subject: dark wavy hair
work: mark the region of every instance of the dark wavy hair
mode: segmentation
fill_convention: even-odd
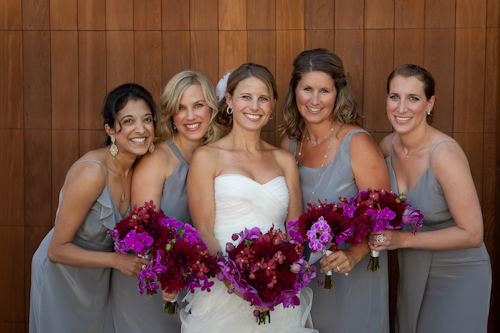
[[[431,74],[425,69],[419,66],[412,64],[405,64],[396,68],[389,76],[387,80],[387,94],[389,94],[390,88],[390,84],[395,77],[399,75],[405,78],[414,77],[421,81],[423,85],[423,89],[427,100],[430,100],[431,97],[435,95],[435,80]],[[426,120],[429,125],[432,123],[433,119],[434,111],[434,106]]]
[[[102,112],[102,115],[104,119],[104,125],[110,125],[108,126],[118,132],[122,129],[116,129],[115,126],[117,119],[117,114],[127,105],[128,101],[132,100],[136,101],[142,99],[149,107],[153,115],[153,123],[155,126],[156,116],[156,105],[150,93],[140,85],[132,83],[127,83],[119,86],[114,89],[107,94],[104,100],[104,104]],[[105,146],[111,144],[111,138],[108,136],[105,142]]]
[[[303,75],[309,72],[318,71],[326,73],[333,79],[337,94],[334,107],[331,118],[342,127],[350,123],[356,123],[358,115],[356,109],[356,103],[352,97],[350,85],[348,80],[341,60],[335,53],[323,48],[304,51],[297,56],[293,62],[293,68],[289,85],[285,96],[283,112],[285,123],[281,128],[284,135],[286,135],[291,139],[300,140],[304,126],[302,117],[299,112],[296,103],[296,88]]]

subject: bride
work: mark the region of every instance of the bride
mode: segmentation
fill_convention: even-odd
[[[225,96],[219,104],[219,121],[230,130],[229,134],[220,140],[195,150],[188,177],[188,198],[193,224],[200,232],[211,254],[221,251],[225,254],[226,243],[231,241],[231,234],[255,227],[266,233],[274,223],[275,229],[285,230],[284,222],[297,218],[301,213],[302,206],[298,171],[293,155],[267,143],[260,138],[261,131],[272,116],[277,96],[275,81],[271,73],[264,66],[248,63],[236,69],[229,77]],[[221,281],[216,279],[211,291],[199,291],[186,297],[190,304],[181,312],[182,332],[318,332],[304,327],[312,327],[309,314],[312,298],[312,291],[307,287],[300,292],[301,305],[294,308],[284,308],[278,305],[271,313],[271,323],[257,325],[253,312],[255,308],[242,298],[240,292],[228,293],[230,285],[229,280]],[[259,308],[262,312],[268,308]]]

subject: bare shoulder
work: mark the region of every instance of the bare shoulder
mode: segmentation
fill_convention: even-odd
[[[106,175],[103,167],[95,161],[98,161],[105,166],[104,162],[94,158],[84,158],[87,154],[70,168],[66,176],[65,182],[63,186],[63,191],[66,192],[68,188],[77,190],[82,193],[86,193],[90,196],[98,196],[102,191],[106,185]]]
[[[287,136],[286,136],[282,139],[280,147],[285,150],[288,150],[289,149],[290,141],[291,141],[289,137]]]
[[[439,136],[438,141],[433,149],[430,162],[431,169],[434,171],[439,171],[446,172],[446,171],[454,168],[454,166],[465,166],[469,169],[467,158],[463,150],[459,144],[452,138],[444,134],[441,136]]]
[[[219,159],[222,149],[215,143],[211,143],[211,144],[199,147],[195,151],[192,158],[191,166],[199,164],[210,165],[215,165]]]
[[[136,171],[143,171],[147,170],[149,172],[154,172],[160,170],[164,170],[166,165],[169,160],[169,155],[172,154],[170,149],[165,142],[160,142],[155,144],[155,149],[153,153],[147,153],[139,158],[135,165]]]
[[[364,132],[360,132],[356,133],[352,136],[349,146],[349,148],[352,155],[353,152],[356,153],[368,152],[373,151],[379,153],[380,149],[371,135],[363,131]]]
[[[291,167],[296,167],[296,161],[294,155],[287,150],[281,148],[277,148],[273,146],[274,148],[272,152],[275,159],[278,165],[284,170],[286,170]]]
[[[390,155],[390,148],[391,138],[393,137],[394,133],[393,133],[386,136],[380,141],[379,146],[385,158],[386,157]]]

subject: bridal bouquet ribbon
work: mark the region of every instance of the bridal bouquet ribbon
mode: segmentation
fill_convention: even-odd
[[[271,312],[280,304],[284,307],[300,305],[298,294],[301,289],[307,287],[316,274],[316,268],[307,264],[303,257],[304,248],[300,240],[272,228],[266,233],[262,233],[258,227],[232,235],[233,241],[240,240],[238,245],[229,242],[226,246],[227,258],[218,262],[221,267],[221,271],[218,275],[219,280],[228,279],[234,289],[242,293],[245,300],[249,301],[251,306],[268,307]],[[270,311],[261,312],[255,309],[254,314],[259,324],[265,323],[266,317],[270,323]]]
[[[352,246],[363,241],[364,238],[368,235],[370,222],[368,216],[356,214],[356,208],[352,201],[340,197],[338,203],[328,203],[319,201],[317,205],[308,204],[307,211],[297,219],[286,223],[290,234],[301,241],[308,241],[308,244],[313,253],[322,251],[327,256],[335,251],[339,249],[338,245],[346,243]],[[326,273],[324,289],[334,289],[332,275],[332,270]]]
[[[373,190],[369,189],[366,191],[360,191],[359,196],[355,198],[353,203],[356,207],[358,214],[364,214],[369,216],[371,224],[369,228],[375,232],[381,232],[388,229],[400,230],[404,227],[408,227],[413,234],[418,231],[422,224],[424,216],[419,210],[413,208],[410,201],[402,194],[398,196],[393,192],[381,190]],[[372,250],[370,260],[367,269],[375,272],[379,266],[379,251]],[[382,234],[377,236],[377,240],[380,242],[385,242],[385,238]]]
[[[138,289],[141,294],[154,295],[160,288],[168,292],[178,292],[185,288],[194,293],[194,288],[199,288],[210,291],[210,287],[215,283],[208,279],[216,276],[220,269],[217,263],[217,257],[209,255],[206,245],[200,238],[200,234],[195,228],[172,217],[165,216],[162,210],[154,211],[156,207],[151,200],[142,207],[135,206],[128,216],[119,222],[110,234],[115,240],[115,251],[125,254],[130,250],[134,251],[139,255],[152,260],[138,273]],[[166,302],[164,310],[170,314],[174,313],[179,309],[176,301]]]

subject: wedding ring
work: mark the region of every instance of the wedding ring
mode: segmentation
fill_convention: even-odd
[[[337,267],[337,268],[340,273],[341,270],[338,265]]]
[[[228,286],[228,291],[227,289],[228,294],[233,294],[234,292],[235,287],[231,284],[231,285]]]
[[[386,241],[386,238],[382,235],[384,234],[379,234],[376,238],[376,240],[380,243],[382,243]]]
[[[147,265],[146,267],[146,264],[143,264],[142,266],[142,270],[146,269]]]

